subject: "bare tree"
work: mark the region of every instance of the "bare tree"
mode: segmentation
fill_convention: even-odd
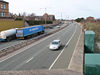
[[[34,17],[35,15],[36,14],[32,13],[27,16],[29,17]]]
[[[21,16],[20,12],[18,15],[19,16]]]
[[[26,12],[23,12],[22,16],[25,17],[26,17]]]
[[[26,12],[23,12],[22,14],[23,20],[25,20],[27,15],[26,16]]]

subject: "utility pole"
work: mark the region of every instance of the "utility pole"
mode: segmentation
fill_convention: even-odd
[[[62,22],[62,11],[61,13],[61,24]]]
[[[45,14],[47,10],[47,9],[48,8],[41,8],[39,9],[44,9]],[[45,15],[45,24],[47,24],[47,18],[46,20],[47,17]]]
[[[61,22],[62,20],[62,12],[61,14]]]
[[[45,10],[45,14],[47,10],[47,9],[46,7]]]
[[[45,26],[47,23],[47,19],[46,18],[48,17],[45,17]],[[46,14],[46,10],[47,10],[45,7],[45,12]]]

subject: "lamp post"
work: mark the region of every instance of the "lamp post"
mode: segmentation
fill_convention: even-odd
[[[62,11],[61,13],[61,24],[62,22]]]
[[[47,16],[46,15],[45,20],[45,26],[47,23],[47,18],[46,20]],[[45,9],[45,14],[46,12],[46,7]]]
[[[47,10],[47,9],[48,8],[41,8],[39,9],[44,9],[45,14]],[[46,15],[44,19],[45,19],[45,24],[47,24],[47,20],[46,17],[47,19]]]

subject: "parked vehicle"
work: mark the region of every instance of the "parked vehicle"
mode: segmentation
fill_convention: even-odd
[[[22,28],[17,29],[16,36],[18,39],[24,39],[30,37],[31,37],[36,34],[39,34],[37,35],[45,33],[44,32],[44,26],[40,25],[36,25],[38,26],[33,26]]]
[[[60,48],[62,44],[61,44],[60,40],[53,40],[50,44],[49,49],[52,50],[56,50]]]
[[[17,28],[13,29],[11,29],[3,31],[0,32],[0,41],[10,41],[15,38],[16,38],[16,30]]]

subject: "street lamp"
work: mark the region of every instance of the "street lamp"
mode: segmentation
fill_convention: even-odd
[[[44,10],[46,14],[47,8],[39,8],[42,9],[46,9]],[[45,24],[47,24],[47,19],[46,18],[48,17],[45,17]]]
[[[62,20],[62,12],[61,14],[61,22]]]

